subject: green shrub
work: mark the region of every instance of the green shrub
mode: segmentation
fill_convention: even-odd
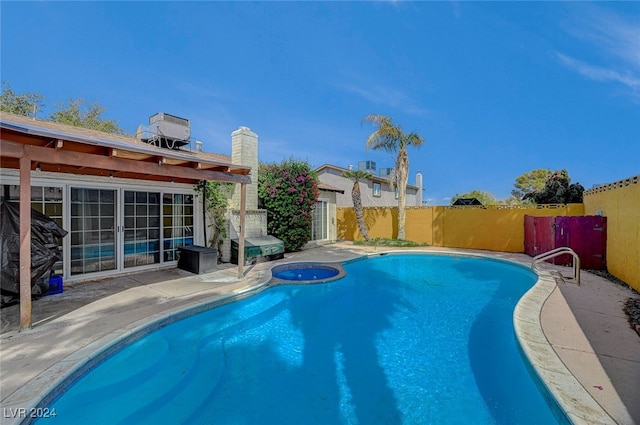
[[[357,240],[352,242],[355,245],[383,247],[416,247],[429,246],[425,243],[420,243],[411,241],[396,239],[380,238],[376,238],[369,241],[363,241]]]
[[[225,222],[225,215],[228,204],[230,194],[233,187],[232,183],[213,181],[201,181],[194,188],[197,194],[205,197],[205,211],[209,219],[212,234],[209,234],[208,246],[216,248],[220,254],[223,239],[227,237]]]
[[[307,162],[290,159],[278,164],[260,164],[258,176],[258,195],[260,208],[267,210],[267,229],[269,234],[283,240],[286,252],[299,251],[311,238],[311,229],[313,212],[319,195],[317,174],[310,168]]]

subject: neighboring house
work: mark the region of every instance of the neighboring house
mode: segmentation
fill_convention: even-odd
[[[389,177],[390,169],[386,168],[379,169],[382,175],[376,176],[375,162],[369,161],[363,161],[359,163],[359,169],[369,170],[372,174],[370,178],[360,181],[360,187],[363,207],[392,207],[398,205],[397,188],[391,189]],[[342,193],[336,192],[336,203],[337,207],[353,207],[351,192],[354,184],[353,180],[342,176],[343,173],[350,170],[347,168],[343,168],[333,165],[326,164],[316,169],[320,182],[327,185],[340,189]],[[406,206],[422,206],[422,176],[419,171],[416,175],[416,184],[412,185],[408,184],[406,191]]]
[[[178,149],[174,143],[147,143],[137,138],[105,133],[1,112],[0,168],[1,200],[22,201],[29,198],[31,207],[51,217],[70,233],[60,242],[64,259],[55,266],[65,281],[84,280],[142,270],[177,265],[178,247],[185,245],[205,245],[205,227],[202,202],[193,188],[201,180],[227,181],[246,187],[250,182],[251,166],[233,164],[231,157],[201,151],[198,142],[193,150],[185,140]]]

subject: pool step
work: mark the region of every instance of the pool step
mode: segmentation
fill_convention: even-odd
[[[232,336],[236,337],[262,324],[266,323],[282,311],[285,303],[289,301],[285,298],[263,311],[248,318],[232,324],[205,338],[199,342],[192,355],[183,354],[184,357],[190,356],[193,360],[187,367],[187,362],[183,363],[182,377],[175,379],[178,370],[158,370],[159,385],[154,385],[155,391],[155,396],[150,402],[136,405],[135,411],[130,412],[122,421],[123,424],[130,423],[192,423],[213,396],[225,370],[225,353],[224,349],[225,341]],[[165,381],[160,375],[169,374],[174,377],[170,384],[160,384]]]

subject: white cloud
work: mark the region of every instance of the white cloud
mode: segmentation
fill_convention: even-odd
[[[412,115],[425,115],[431,112],[416,105],[407,95],[400,91],[393,88],[377,84],[368,84],[366,87],[359,84],[351,83],[337,85],[338,87],[351,93],[355,94],[373,104],[382,106],[386,106],[399,109]]]
[[[556,52],[556,56],[563,65],[586,78],[600,82],[611,82],[621,84],[630,90],[630,94],[634,100],[640,102],[640,30],[639,17],[622,15],[604,8],[593,6],[587,6],[583,13],[574,18],[568,25],[567,30],[571,35],[585,43],[591,57],[589,60],[579,59],[574,55],[570,55],[560,52]]]
[[[603,8],[594,7],[587,9],[588,12],[575,21],[573,26],[569,30],[574,36],[590,43],[607,54],[621,60],[636,71],[640,71],[640,16],[624,16]]]
[[[407,101],[407,97],[399,91],[387,87],[371,85],[366,87],[367,88],[353,84],[347,84],[342,86],[342,88],[363,98],[371,103],[396,107],[400,106],[402,103]]]
[[[558,52],[555,52],[557,56],[564,65],[587,78],[598,81],[605,82],[618,82],[627,86],[635,90],[640,90],[640,77],[630,72],[623,74],[615,70],[591,65],[571,57]]]

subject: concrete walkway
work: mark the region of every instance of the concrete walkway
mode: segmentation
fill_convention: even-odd
[[[237,267],[225,266],[213,273],[198,275],[175,269],[148,272],[94,282],[65,286],[65,293],[42,298],[33,303],[34,327],[30,330],[17,333],[19,314],[18,305],[2,309],[2,333],[0,337],[0,397],[3,412],[16,412],[20,408],[28,408],[54,385],[65,379],[80,364],[92,358],[98,349],[113,344],[142,325],[188,308],[244,292],[267,281],[270,276],[269,269],[278,263],[293,261],[340,261],[380,250],[370,247],[356,247],[347,241],[288,255],[283,261],[259,264],[249,269],[242,280],[237,277]],[[604,419],[597,419],[601,423],[640,424],[640,337],[629,327],[622,309],[623,300],[638,293],[586,272],[582,276],[582,287],[571,284],[550,285],[550,291],[537,308],[540,324],[548,344],[579,383],[592,397],[592,402],[604,409]],[[479,253],[530,264],[531,258],[526,255],[475,251],[461,251],[468,253]],[[3,413],[0,423],[17,423],[19,418]]]
[[[623,309],[623,303],[629,297],[639,296],[636,292],[587,272],[582,272],[581,286],[570,284],[559,284],[546,301],[541,312],[541,324],[547,338],[561,360],[598,404],[603,407],[618,424],[640,424],[640,336],[630,327]]]

